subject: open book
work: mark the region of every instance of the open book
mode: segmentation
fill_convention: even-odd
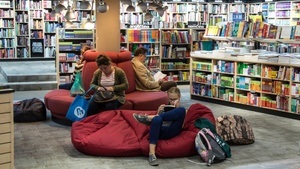
[[[159,79],[162,79],[166,77],[167,75],[161,72],[162,71],[157,71],[154,75],[154,77],[155,81],[159,81]]]

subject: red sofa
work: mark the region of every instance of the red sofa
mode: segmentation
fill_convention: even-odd
[[[82,77],[83,83],[85,90],[89,89],[91,80],[94,71],[98,68],[95,61],[96,57],[101,53],[105,54],[111,58],[113,65],[122,68],[126,74],[129,84],[129,88],[125,91],[126,95],[126,103],[120,107],[120,109],[135,110],[156,110],[162,104],[167,104],[168,100],[167,93],[162,91],[156,92],[148,92],[138,91],[135,89],[136,85],[134,76],[134,72],[131,61],[132,57],[132,53],[128,51],[112,52],[101,52],[93,50],[85,51],[84,58],[85,56],[85,61],[82,72]],[[46,107],[50,112],[52,116],[52,120],[58,123],[68,125],[72,124],[65,117],[69,107],[75,97],[71,97],[69,90],[59,89],[54,89],[46,94],[44,97],[44,100]]]
[[[83,120],[72,124],[71,133],[71,139],[74,146],[77,150],[85,154],[100,156],[128,156],[149,155],[149,126],[140,123],[135,120],[132,115],[134,113],[141,113],[141,112],[134,110],[108,110],[96,115],[90,116]],[[156,149],[156,155],[159,157],[183,157],[197,154],[195,147],[195,137],[199,130],[194,124],[198,118],[203,118],[208,120],[215,125],[215,119],[211,110],[202,104],[197,103],[192,105],[191,105],[187,112],[185,119],[184,125],[180,134],[173,138],[166,140],[159,140]],[[151,114],[155,114],[157,111],[144,111],[143,113]]]

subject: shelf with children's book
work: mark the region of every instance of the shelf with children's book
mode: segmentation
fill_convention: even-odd
[[[253,109],[255,107],[264,112],[268,112],[272,111],[274,114],[287,117],[300,118],[300,103],[298,98],[299,96],[300,80],[299,75],[300,69],[298,64],[282,64],[259,61],[234,59],[222,58],[208,54],[191,53],[191,79],[190,84],[191,98],[199,100],[206,100],[216,102],[213,100],[222,100],[224,104],[235,106],[239,105],[245,108]],[[222,82],[222,75],[227,77],[223,78],[224,82]],[[222,70],[220,72],[218,67]]]

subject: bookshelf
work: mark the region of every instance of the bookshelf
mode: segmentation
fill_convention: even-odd
[[[30,45],[29,36],[29,1],[23,0],[15,0],[15,20],[16,42],[17,40],[16,47],[16,58],[28,58],[29,56],[29,43]]]
[[[160,30],[158,29],[123,29],[125,30],[121,30],[121,46],[126,49],[133,53],[139,47],[143,47],[147,49],[148,53],[146,53],[147,59],[146,57],[145,65],[150,69],[155,69],[159,68],[160,62],[160,34]]]
[[[14,10],[14,1],[8,0],[6,1],[1,1],[0,4],[0,58],[14,58],[15,52],[15,31],[14,27],[15,23]]]
[[[178,83],[187,83],[189,80],[189,59],[190,55],[191,47],[190,29],[161,29],[161,71],[166,74],[167,74],[167,81],[175,81]]]
[[[29,3],[30,8],[29,9],[29,26],[30,32],[29,30],[30,36],[30,47],[29,49],[30,57],[44,57],[44,30],[43,5],[43,1],[41,0],[30,0]]]
[[[208,99],[214,102],[219,101],[230,102],[235,103],[253,108],[262,108],[266,110],[274,110],[279,112],[283,116],[287,114],[300,115],[299,91],[299,65],[290,63],[288,64],[272,63],[264,61],[255,61],[248,59],[247,60],[239,58],[234,59],[219,55],[217,56],[210,53],[203,54],[191,53],[191,78],[190,85],[191,97],[195,99]]]
[[[94,48],[94,41],[95,29],[89,30],[91,29],[84,29],[76,28],[72,29],[64,28],[59,28],[55,30],[58,37],[56,39],[56,62],[58,85],[61,83],[69,83],[72,78],[72,77],[74,70],[75,64],[78,60],[80,58],[81,50],[81,49],[83,45],[88,45],[92,47],[90,48]]]
[[[43,9],[44,21],[44,57],[55,57],[56,53],[55,51],[56,35],[56,28],[60,28],[61,27],[61,23],[59,21],[60,18],[56,16],[56,17],[51,16],[52,9],[53,10],[54,10],[52,7],[53,3],[49,0],[44,0],[43,6],[44,10]]]

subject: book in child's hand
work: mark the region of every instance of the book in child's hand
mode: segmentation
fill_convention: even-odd
[[[161,71],[157,71],[154,75],[155,82],[156,81],[160,81],[158,80],[162,79],[166,77],[166,74],[162,73]]]
[[[173,105],[165,105],[164,108],[164,112],[167,112],[174,109],[176,107]]]

